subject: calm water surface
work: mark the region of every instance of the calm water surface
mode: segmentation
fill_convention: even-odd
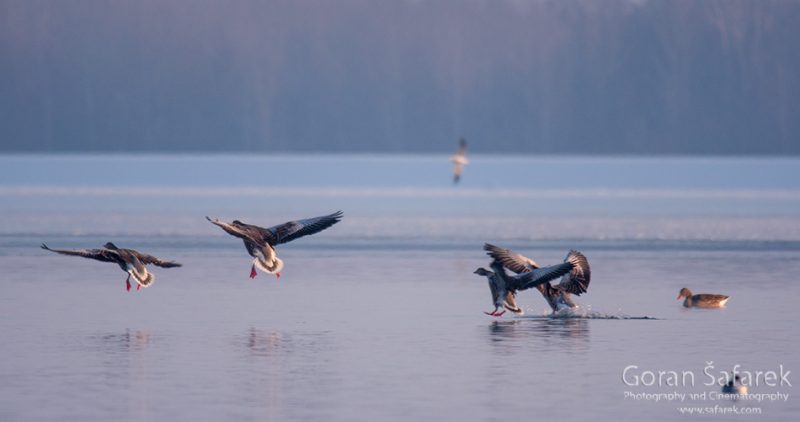
[[[717,392],[719,387],[705,385],[704,369],[712,361],[715,376],[734,367],[752,371],[800,370],[796,333],[800,239],[800,160],[734,159],[598,159],[473,157],[460,186],[450,187],[447,157],[275,157],[0,157],[0,202],[5,216],[0,224],[0,380],[0,420],[495,420],[551,418],[569,421],[628,417],[652,420],[689,419],[678,407],[757,407],[762,420],[796,420],[800,403],[793,386],[752,386],[751,393],[788,393],[788,400],[741,401],[631,399],[628,393]],[[559,263],[569,248],[579,248],[589,257],[594,273],[589,293],[579,298],[578,318],[545,319],[546,303],[532,291],[519,294],[527,316],[494,319],[481,313],[491,309],[488,286],[471,271],[489,263],[480,248],[487,240],[528,253],[541,263]],[[346,219],[327,231],[279,248],[286,265],[281,280],[261,274],[254,280],[248,279],[250,260],[240,243],[204,221],[205,215],[266,225],[344,209]],[[37,245],[68,248],[98,247],[108,240],[185,263],[181,269],[157,269],[154,287],[130,294],[124,290],[125,275],[114,265],[44,253]],[[621,376],[629,364],[642,371],[692,371],[696,385],[627,386]],[[685,310],[674,297],[683,286],[732,296],[726,310]],[[743,417],[718,414],[705,420],[727,420]],[[326,178],[299,176],[315,171]]]

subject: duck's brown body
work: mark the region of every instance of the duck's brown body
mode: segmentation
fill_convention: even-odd
[[[691,291],[687,288],[683,288],[679,293],[677,299],[685,298],[683,306],[688,308],[692,307],[705,308],[719,308],[724,307],[729,298],[727,295],[713,294],[699,294],[693,295]]]

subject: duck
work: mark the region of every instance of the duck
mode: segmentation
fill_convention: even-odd
[[[453,183],[456,184],[459,182],[464,168],[469,162],[466,157],[466,153],[467,143],[465,139],[461,138],[459,142],[459,147],[455,154],[451,156],[450,161],[454,163],[453,172]]]
[[[249,224],[236,220],[228,223],[205,216],[207,220],[231,235],[242,239],[248,254],[254,258],[250,272],[250,279],[255,278],[257,274],[256,268],[266,273],[275,275],[279,280],[284,263],[277,255],[276,246],[302,237],[320,232],[339,222],[343,216],[342,210],[328,215],[291,221],[267,228]]]
[[[516,292],[535,287],[543,296],[554,313],[566,308],[573,308],[577,306],[571,299],[572,294],[579,295],[586,292],[591,278],[591,271],[587,259],[580,251],[570,250],[562,263],[545,267],[541,267],[533,260],[511,250],[486,243],[483,248],[492,259],[489,270],[482,267],[475,270],[474,274],[486,277],[488,281],[495,309],[491,312],[483,312],[488,315],[497,317],[503,315],[506,311],[499,312],[502,307],[518,315],[524,315],[523,311],[516,303]],[[555,286],[549,282],[560,277],[561,281]],[[516,274],[507,274],[506,269],[510,270]]]
[[[722,388],[722,393],[731,394],[744,395],[748,395],[748,387],[741,383],[741,379],[739,375],[735,375],[733,379],[729,380]]]
[[[126,290],[130,292],[131,288],[130,278],[133,277],[137,285],[137,290],[149,287],[154,283],[155,275],[147,270],[146,265],[151,264],[164,268],[182,267],[182,264],[172,261],[163,261],[151,255],[145,254],[132,249],[118,248],[113,242],[107,242],[102,249],[86,249],[76,250],[52,249],[43,243],[40,248],[59,254],[83,257],[100,261],[116,263],[122,270],[128,274],[126,281]]]
[[[683,306],[688,308],[692,307],[705,308],[719,308],[724,307],[729,299],[729,296],[717,294],[699,294],[693,295],[690,289],[684,287],[680,291],[676,299],[677,300],[684,298]]]

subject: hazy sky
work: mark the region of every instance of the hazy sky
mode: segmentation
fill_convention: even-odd
[[[693,1],[619,0],[589,1],[356,1],[352,0],[290,1],[77,1],[0,0],[0,151],[233,151],[452,152],[460,136],[468,138],[472,151],[508,153],[633,153],[800,154],[800,1]]]

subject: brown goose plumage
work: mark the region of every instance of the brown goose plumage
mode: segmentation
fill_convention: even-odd
[[[212,219],[206,216],[207,220],[218,226],[231,235],[242,239],[249,255],[255,258],[251,267],[250,278],[254,278],[256,274],[256,267],[266,272],[280,277],[280,272],[284,265],[282,260],[278,258],[275,248],[276,245],[286,243],[301,237],[317,233],[326,229],[339,222],[343,215],[342,210],[329,215],[288,222],[268,228],[264,228],[235,220],[231,223],[226,223],[216,219]]]
[[[573,250],[569,252],[563,263],[545,267],[541,267],[533,260],[513,251],[486,243],[483,248],[493,259],[491,267],[492,271],[480,268],[474,274],[487,276],[496,310],[488,315],[498,316],[497,309],[503,307],[517,314],[523,313],[515,301],[516,292],[533,287],[539,290],[554,313],[565,307],[573,307],[577,306],[571,299],[571,294],[579,295],[587,291],[591,276],[591,271],[586,257],[578,251]],[[550,281],[562,277],[558,285],[551,285]],[[517,274],[511,276],[505,272],[505,267]]]
[[[682,288],[679,293],[677,300],[685,298],[683,305],[684,307],[715,308],[720,308],[725,306],[729,298],[727,295],[713,294],[699,294],[693,295],[690,289],[686,288]]]
[[[129,275],[126,281],[126,288],[129,292],[131,287],[129,279],[132,275],[137,284],[137,291],[142,287],[148,287],[152,285],[155,279],[154,275],[146,269],[146,264],[151,264],[165,268],[179,267],[183,264],[171,261],[163,261],[153,256],[135,251],[137,250],[119,248],[111,242],[104,244],[104,249],[62,250],[49,248],[46,244],[42,244],[41,248],[55,253],[67,255],[78,256],[105,262],[112,262],[118,264],[119,267]]]

